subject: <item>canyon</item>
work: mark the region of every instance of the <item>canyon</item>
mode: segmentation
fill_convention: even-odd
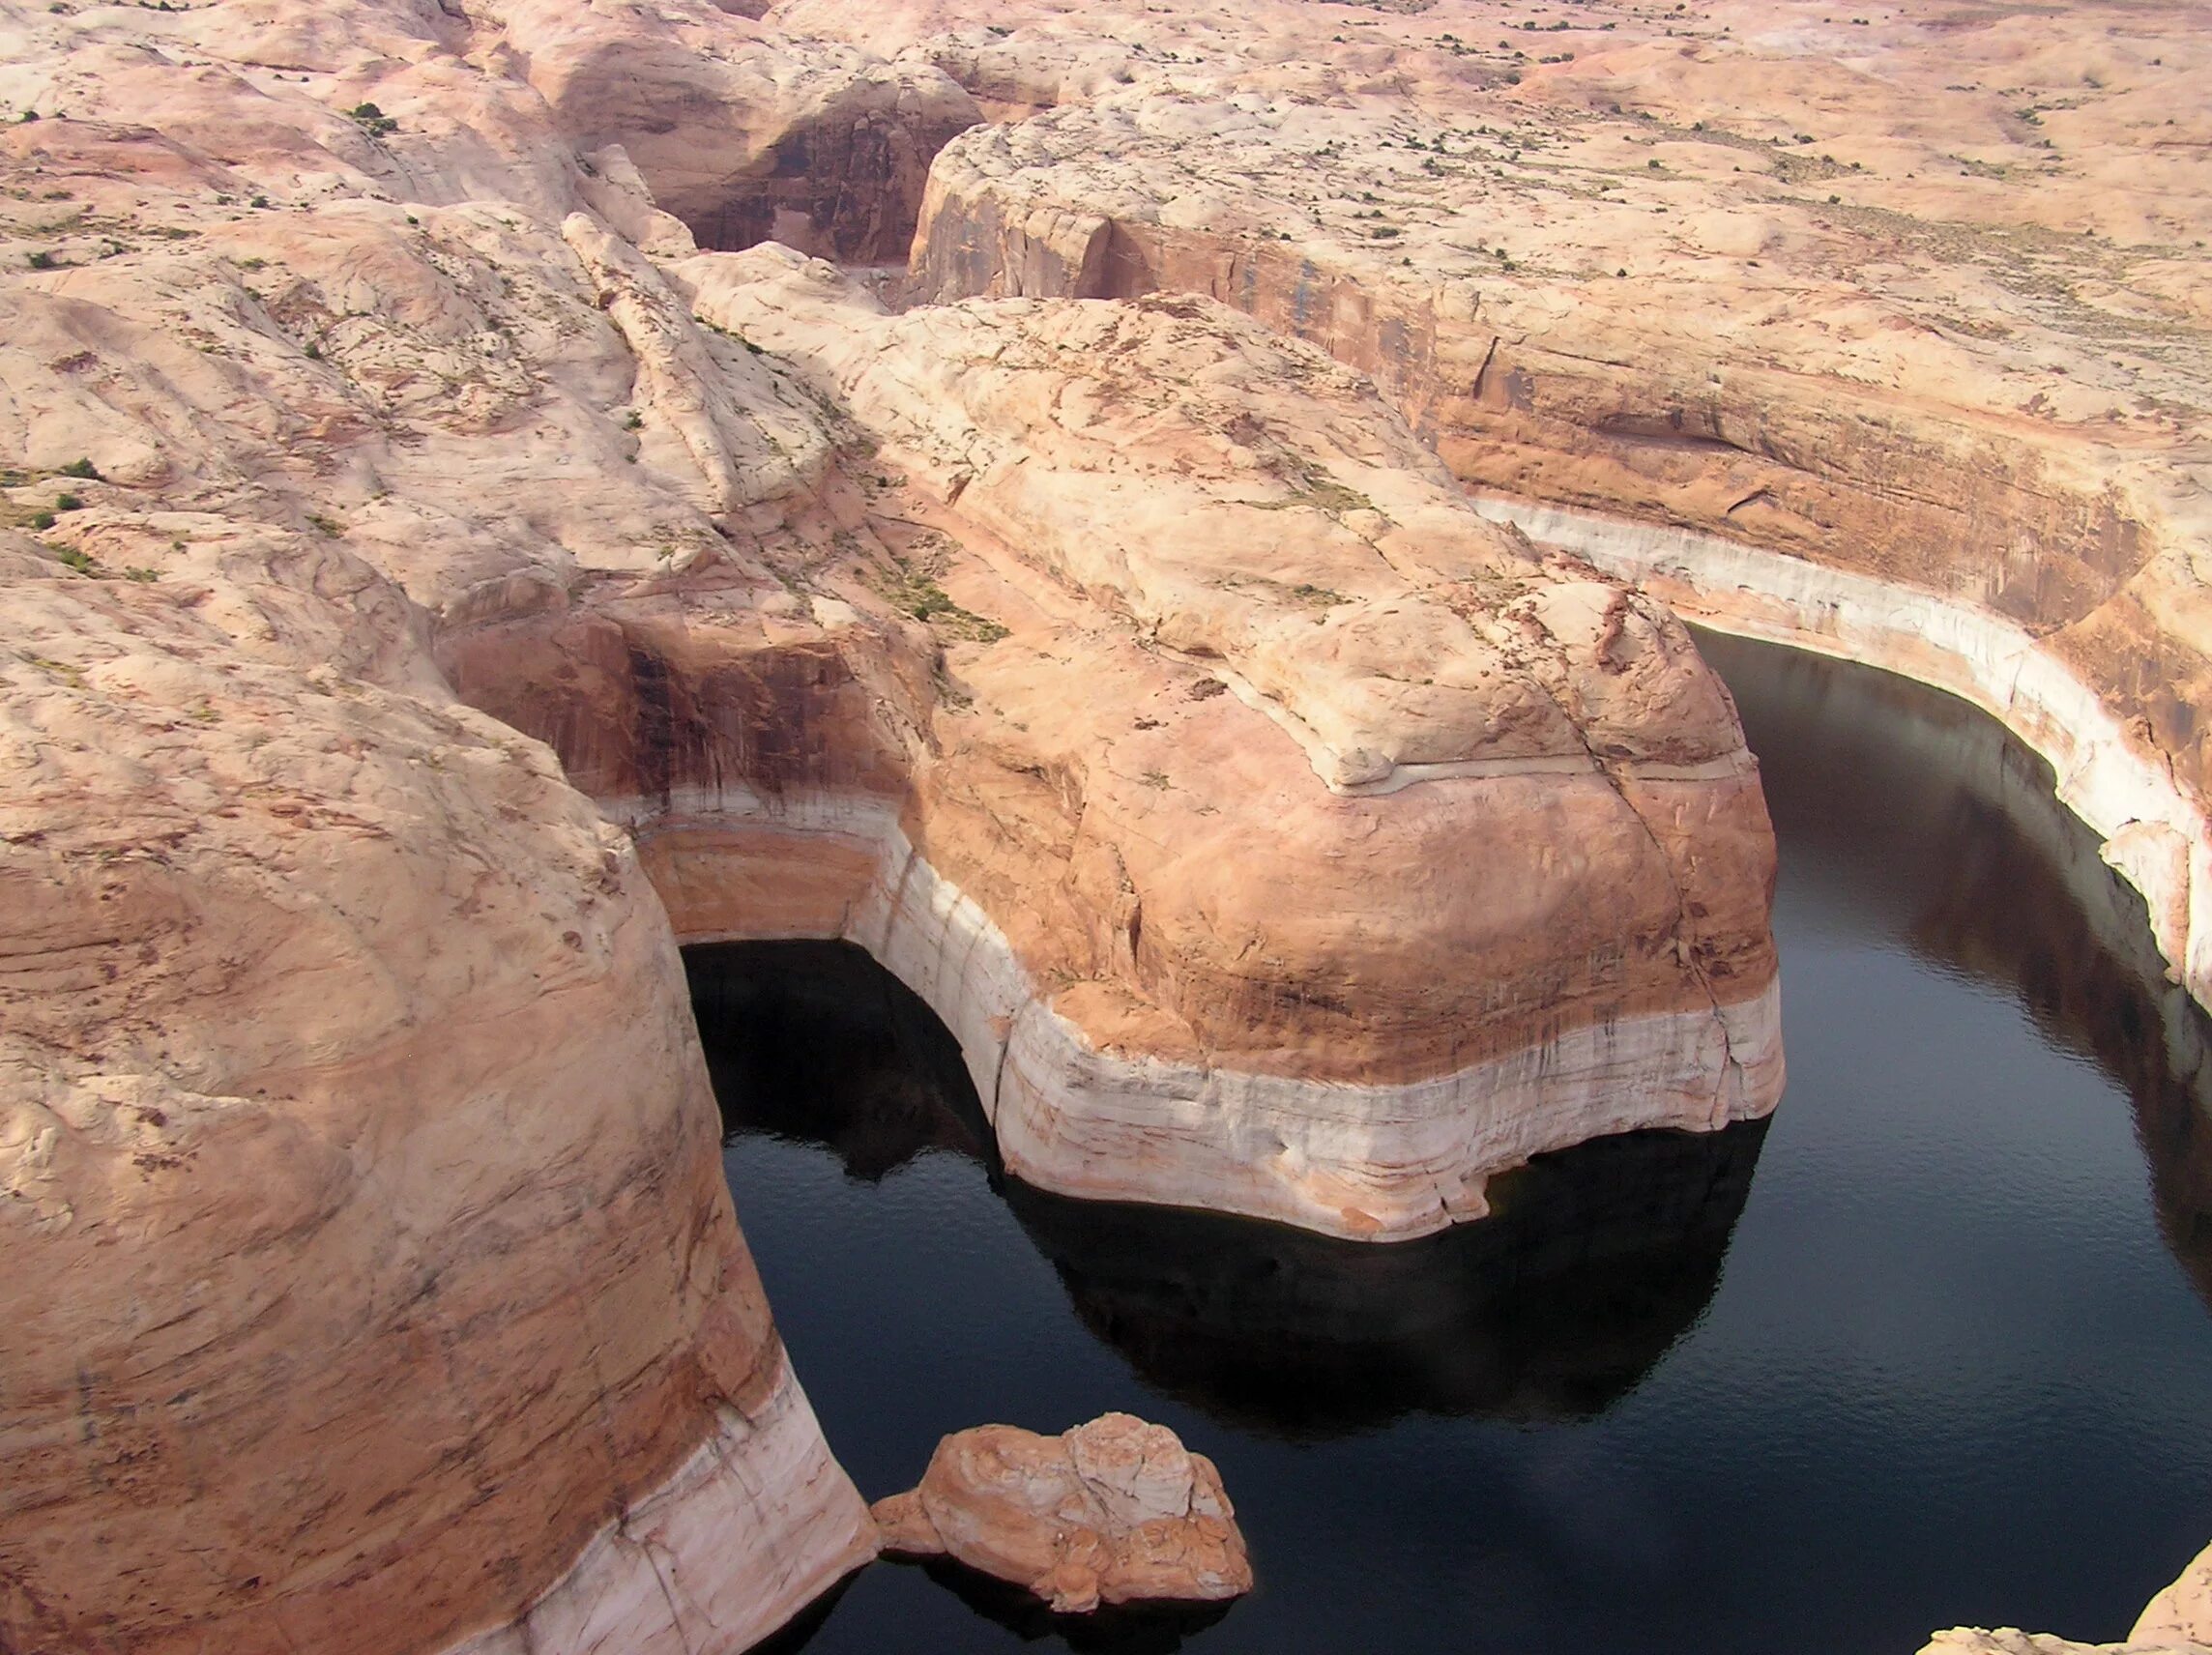
[[[2205,822],[2207,432],[2205,45],[2179,6],[1817,17],[1815,6],[1585,7],[1542,24],[1485,2],[1109,6],[222,0],[175,7],[0,4],[0,668],[1,832],[0,1220],[12,1239],[0,1438],[0,1638],[37,1648],[743,1649],[876,1553],[876,1526],[800,1390],[730,1205],[678,944],[795,937],[857,942],[923,998],[957,1039],[1004,1169],[1042,1193],[1235,1213],[1385,1248],[1486,1218],[1492,1177],[1586,1139],[1655,1127],[1716,1133],[1767,1116],[1784,1087],[1771,826],[1733,705],[1675,615],[1891,667],[1984,704],[2052,761],[2191,995],[2212,999],[2212,834]]]
[[[2066,799],[2105,834],[2182,976],[2206,998],[2204,768],[2202,577],[2194,560],[2212,524],[2206,483],[2203,113],[2184,80],[2199,47],[2178,9],[2038,20],[2005,7],[1847,19],[1719,5],[1654,41],[1632,15],[1595,9],[1489,43],[1446,26],[1492,20],[1481,8],[1382,12],[1320,48],[1285,49],[1302,7],[1266,8],[1245,27],[1201,9],[1116,28],[1156,74],[961,136],[934,167],[914,254],[915,295],[1208,293],[1368,372],[1463,482],[1546,544],[1566,547],[1719,624],[1890,666],[1989,707],[2055,763]],[[924,42],[983,20],[953,4],[913,8],[908,27]],[[1036,31],[1068,28],[1068,13],[1040,7]],[[987,49],[1018,60],[1026,29]]]

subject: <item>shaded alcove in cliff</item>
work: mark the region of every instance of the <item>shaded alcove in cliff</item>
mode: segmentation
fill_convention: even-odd
[[[1705,1307],[1749,1188],[1766,1122],[1745,1122],[1714,1135],[1640,1131],[1556,1153],[1492,1182],[1493,1217],[1420,1240],[1382,1245],[1332,1239],[1283,1226],[1185,1209],[1081,1201],[1035,1189],[1004,1174],[957,1043],[922,1001],[854,944],[771,941],[693,946],[684,953],[693,1001],[727,1133],[774,1135],[830,1148],[852,1177],[876,1180],[932,1149],[975,1159],[1060,1280],[1085,1325],[1122,1353],[1148,1381],[1218,1418],[1296,1437],[1364,1430],[1412,1410],[1513,1419],[1573,1418],[1597,1412],[1631,1389]]]
[[[746,175],[669,190],[660,203],[689,227],[700,248],[731,252],[774,240],[810,255],[859,266],[903,265],[916,231],[927,174],[938,150],[965,128],[959,124],[906,123],[879,109],[832,107],[811,122],[781,133]]]

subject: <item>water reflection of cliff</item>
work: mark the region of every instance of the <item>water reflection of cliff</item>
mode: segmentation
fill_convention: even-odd
[[[1822,902],[1821,870],[1845,870],[1819,918],[1839,932],[1895,930],[1925,959],[1989,983],[2017,999],[2052,1042],[2090,1058],[2132,1097],[2163,1234],[2202,1297],[2212,1304],[2212,1021],[2167,978],[2139,896],[2101,862],[2096,835],[2055,800],[2049,766],[1967,704],[1887,674],[1808,658],[1792,651],[1700,632],[1699,644],[1734,691],[1761,774],[1786,861],[1815,877],[1797,882]],[[1894,903],[1893,927],[1864,912],[1875,902]]]
[[[1293,1435],[1334,1434],[1418,1410],[1525,1419],[1591,1415],[1628,1393],[1698,1318],[1712,1295],[1730,1236],[1748,1195],[1765,1121],[1712,1135],[1639,1132],[1546,1157],[1494,1184],[1494,1217],[1418,1241],[1377,1247],[1172,1209],[1093,1205],[1009,1184],[1007,1201],[1059,1272],[1086,1323],[1127,1355],[1151,1382],[1210,1411]]]
[[[1554,1155],[1493,1183],[1494,1218],[1420,1241],[1376,1247],[1218,1215],[1066,1200],[994,1175],[995,1184],[1062,1279],[1084,1321],[1155,1385],[1221,1417],[1294,1435],[1328,1435],[1378,1424],[1412,1409],[1529,1419],[1591,1414],[1627,1393],[1694,1322],[1712,1295],[1732,1230],[1748,1195],[1764,1122],[1711,1135],[1638,1133]],[[823,1143],[858,1176],[876,1178],[927,1148],[951,1149],[992,1165],[989,1136],[955,1043],[925,1006],[858,950],[838,944],[724,944],[686,952],[695,1005],[727,1128]]]

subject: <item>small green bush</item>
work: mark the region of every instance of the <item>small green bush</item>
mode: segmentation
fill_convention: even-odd
[[[31,520],[31,525],[34,530],[43,532],[54,527],[57,520],[54,513],[47,511],[40,511]]]
[[[101,473],[89,457],[82,457],[61,468],[60,475],[82,480],[102,480]]]
[[[84,504],[81,498],[73,493],[65,492],[57,497],[54,508],[56,512],[67,512],[81,509]]]

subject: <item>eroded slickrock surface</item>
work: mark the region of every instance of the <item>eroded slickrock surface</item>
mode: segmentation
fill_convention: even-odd
[[[1482,1213],[1487,1175],[1550,1147],[1641,1125],[1708,1128],[1770,1108],[1781,1087],[1766,818],[1732,709],[1669,611],[1555,541],[1779,630],[1849,605],[1585,520],[1524,512],[1540,544],[1471,510],[1460,481],[1721,536],[1899,593],[1886,638],[1941,599],[2017,628],[1938,646],[2080,672],[2126,772],[2072,775],[2194,971],[2198,879],[2202,334],[2200,41],[2155,7],[2084,56],[2063,18],[1639,15],[1592,4],[1558,31],[1465,0],[1401,8],[884,5],[226,0],[170,10],[0,2],[0,756],[9,928],[0,975],[0,1633],[35,1647],[736,1650],[874,1551],[875,1534],[785,1365],[722,1189],[675,938],[843,936],[870,946],[957,1031],[1008,1166],[1049,1188],[1259,1213],[1342,1235],[1402,1238]],[[813,254],[891,263],[915,257],[890,311]]]
[[[2153,1598],[2130,1634],[2131,1642],[2212,1645],[2212,1548],[2207,1549],[2171,1583]]]
[[[786,35],[721,10],[224,4],[181,11],[0,6],[0,207],[10,914],[2,1221],[10,1227],[5,1627],[34,1644],[352,1649],[742,1647],[873,1551],[874,1536],[785,1366],[729,1210],[670,932],[859,935],[958,1019],[1008,1139],[1041,1179],[1393,1235],[1481,1211],[1483,1176],[1559,1136],[1761,1112],[1780,1086],[1765,907],[1772,845],[1732,714],[1667,612],[1471,516],[1416,442],[1358,380],[1218,307],[1007,305],[893,318],[798,254],[707,255],[669,201],[731,241],[768,229],[857,258],[879,255],[930,147],[970,110],[941,71]],[[1022,429],[1054,406],[1059,438],[1023,476]]]
[[[874,1510],[888,1552],[917,1557],[943,1555],[1034,1592],[1059,1613],[1083,1613],[1107,1604],[1174,1600],[1220,1601],[1251,1591],[1254,1574],[1217,1468],[1206,1456],[1189,1452],[1172,1431],[1126,1414],[1109,1413],[1052,1437],[1001,1424],[972,1428],[942,1440],[918,1488],[878,1502]]]
[[[656,8],[652,27],[642,27],[627,9],[577,6],[566,0],[520,0],[503,8],[469,8],[472,31],[504,23],[503,52],[522,64],[529,86],[548,102],[565,136],[588,151],[620,144],[662,209],[682,219],[705,246],[735,248],[771,239],[812,252],[864,263],[903,261],[912,237],[929,163],[943,143],[983,117],[971,95],[933,65],[892,63],[843,43],[771,33],[705,0]]]
[[[633,851],[562,778],[548,751],[451,699],[400,593],[329,537],[179,511],[159,580],[86,578],[0,531],[9,634],[0,703],[0,1226],[7,1235],[5,1411],[0,1420],[0,1631],[12,1648],[428,1648],[519,1614],[541,1646],[684,1647],[672,1614],[739,1645],[767,1631],[874,1550],[858,1496],[830,1459],[784,1358],[718,1172],[715,1114],[687,1021],[673,941]]]
[[[1003,102],[1021,84],[1042,115],[964,134],[938,158],[915,251],[914,294],[935,301],[970,294],[1209,293],[1371,373],[1456,474],[1546,542],[1572,546],[1726,625],[1893,665],[1991,706],[2056,761],[2064,790],[2147,897],[2164,946],[2201,999],[2212,992],[2212,885],[2204,711],[2212,696],[2201,550],[2212,531],[2206,238],[2212,231],[2201,16],[2189,7],[1906,7],[1860,18],[1819,5],[1582,6],[1546,15],[1464,0],[1368,12],[1282,0],[1247,7],[983,7],[948,1],[897,8],[888,39]],[[1075,41],[1120,42],[1114,73],[1065,79]],[[777,16],[833,30],[832,7],[789,0]]]

